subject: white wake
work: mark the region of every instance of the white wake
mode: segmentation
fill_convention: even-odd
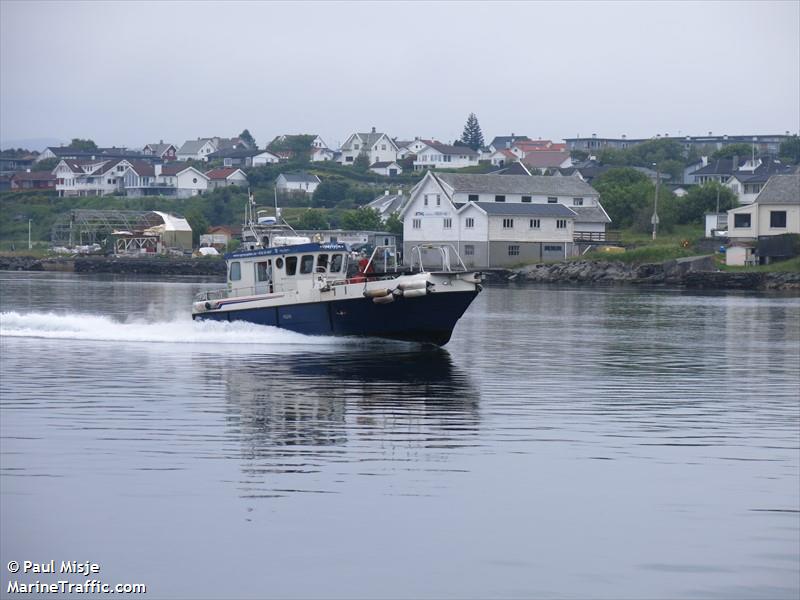
[[[0,316],[0,337],[21,337],[54,339],[123,342],[171,343],[178,344],[217,344],[308,345],[322,346],[342,343],[342,339],[336,340],[330,337],[309,336],[273,327],[241,322],[192,321],[188,319],[154,322],[136,320],[121,322],[108,317],[79,314],[32,313],[2,312]]]

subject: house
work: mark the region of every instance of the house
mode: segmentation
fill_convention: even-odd
[[[159,158],[164,161],[171,161],[176,159],[177,149],[174,145],[168,143],[164,143],[162,139],[159,143],[147,144],[143,149],[142,154]]]
[[[247,176],[241,169],[230,167],[222,168],[209,170],[205,174],[209,181],[208,188],[213,189],[231,186],[246,186],[248,182]]]
[[[51,158],[75,160],[126,159],[132,159],[155,160],[157,157],[145,155],[140,152],[130,151],[123,147],[119,148],[115,147],[98,148],[91,150],[80,150],[67,146],[51,147],[47,148],[37,156],[35,162],[40,162],[43,160]]]
[[[341,156],[338,162],[345,165],[353,164],[356,158],[362,153],[366,155],[369,164],[380,162],[396,161],[398,149],[394,141],[389,136],[384,133],[379,132],[373,127],[370,133],[354,133],[350,135],[340,149]]]
[[[276,189],[281,192],[301,192],[307,194],[313,194],[320,182],[320,178],[315,175],[303,171],[292,173],[281,173],[276,180],[275,185]]]
[[[562,178],[520,175],[504,176],[473,174],[437,173],[430,171],[412,190],[400,214],[404,227],[404,249],[407,257],[412,247],[424,242],[450,243],[457,248],[465,263],[477,267],[506,266],[529,260],[557,260],[573,256],[577,247],[576,242],[586,237],[601,239],[610,220],[599,202],[599,193],[578,178]]]
[[[723,184],[736,194],[740,204],[748,204],[754,202],[761,190],[773,174],[787,174],[793,169],[777,160],[756,158],[748,160],[730,175],[732,176]]]
[[[14,173],[10,178],[10,189],[15,191],[24,190],[55,190],[56,176],[49,171],[28,171]]]
[[[800,173],[772,175],[753,203],[728,210],[728,236],[730,244],[726,252],[726,263],[730,265],[761,264],[792,255],[792,236],[786,234],[800,234]]]
[[[62,159],[51,172],[56,178],[55,188],[60,197],[91,196],[101,196],[115,193],[121,190],[123,176],[126,170],[133,165],[128,159],[116,159],[97,158],[80,160]]]
[[[410,196],[404,194],[400,188],[394,194],[387,190],[382,194],[366,205],[365,207],[377,211],[384,224],[392,214],[400,212],[404,207]]]
[[[224,167],[242,167],[263,166],[267,164],[279,163],[280,159],[277,155],[267,150],[251,149],[236,147],[237,148],[230,147],[215,151],[207,156],[208,161],[217,160],[221,160]]]
[[[178,160],[182,161],[195,160],[204,162],[208,160],[208,156],[218,150],[218,145],[213,138],[199,138],[196,140],[187,140],[178,150],[176,156]]]
[[[503,148],[490,153],[488,156],[488,160],[491,165],[501,167],[512,164],[518,160],[517,156],[511,149]]]
[[[317,148],[312,151],[311,156],[311,162],[321,162],[334,161],[336,158],[336,152],[328,148]]]
[[[416,155],[429,144],[436,143],[441,143],[436,140],[430,140],[417,137],[412,141],[395,141],[398,148],[398,152],[397,159],[399,160],[405,158],[410,155]]]
[[[165,185],[174,187],[176,197],[189,197],[199,195],[209,189],[209,177],[198,169],[178,163],[167,164],[162,167],[156,166],[158,180]]]
[[[530,141],[530,138],[526,136],[517,136],[513,133],[509,136],[496,136],[489,145],[489,148],[493,153],[499,150],[506,149],[510,149],[516,143],[520,141]]]
[[[535,152],[566,152],[566,144],[562,143],[555,143],[550,140],[523,140],[517,141],[509,148],[519,159],[524,158],[527,154]]]
[[[370,165],[369,170],[375,173],[386,176],[395,176],[403,173],[402,169],[400,165],[393,161],[388,162],[378,162]]]
[[[268,147],[274,145],[292,145],[301,139],[310,138],[309,147],[311,151],[328,148],[328,146],[320,136],[315,134],[286,134],[277,136],[268,145]]]
[[[242,232],[226,226],[213,226],[208,228],[206,233],[200,235],[199,242],[199,247],[214,247],[219,250],[224,250],[232,240],[237,233],[239,234]]]
[[[531,172],[544,175],[549,170],[572,167],[572,161],[569,153],[565,151],[528,151],[520,160]]]
[[[702,167],[690,173],[688,183],[701,184],[712,182],[716,182],[722,184],[726,183],[731,176],[739,167],[739,161],[738,157],[704,160]]]
[[[431,141],[424,146],[416,155],[414,162],[414,169],[417,170],[439,168],[456,169],[478,165],[478,161],[479,153],[467,146],[458,146],[443,144]]]
[[[579,150],[590,154],[594,154],[603,149],[610,149],[623,150],[647,141],[647,138],[634,139],[630,139],[624,134],[618,138],[608,138],[598,137],[597,134],[592,134],[591,137],[587,137],[565,138],[566,146],[567,151]]]
[[[495,175],[523,175],[530,176],[534,174],[520,161],[516,161],[507,166],[498,169],[490,172],[490,174]]]
[[[21,157],[14,157],[0,156],[0,174],[9,175],[19,171],[24,171],[32,169],[33,165],[37,161],[38,154],[34,155],[29,155]]]

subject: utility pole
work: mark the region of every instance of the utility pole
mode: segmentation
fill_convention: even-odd
[[[659,167],[655,162],[652,166],[656,167],[656,180],[654,200],[654,211],[651,220],[652,226],[653,224],[652,238],[655,242],[657,235],[657,227],[659,222],[659,218],[657,212],[657,206],[659,189],[660,177]]]
[[[32,249],[31,234],[31,227],[32,219],[29,219],[28,226],[28,249],[30,250]]]

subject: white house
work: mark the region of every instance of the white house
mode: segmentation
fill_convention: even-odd
[[[575,222],[579,218],[576,211],[560,202],[549,202],[547,194],[552,193],[558,186],[540,181],[556,179],[548,177],[436,174],[431,171],[412,189],[408,201],[399,213],[404,225],[404,252],[406,257],[410,257],[411,248],[422,243],[448,243],[454,245],[467,266],[480,267],[507,266],[525,261],[560,260],[574,255]],[[585,199],[597,194],[586,184],[577,180]],[[577,189],[570,184],[560,189],[562,196]]]
[[[315,175],[304,172],[298,172],[294,173],[281,173],[276,180],[276,189],[282,192],[302,192],[306,194],[313,194],[320,183],[320,179]]]
[[[222,187],[235,186],[246,186],[248,182],[246,174],[241,169],[235,168],[221,168],[209,170],[205,174],[209,180],[209,188],[214,189]]]
[[[341,147],[341,156],[339,160],[341,164],[348,165],[352,164],[359,155],[363,153],[366,154],[369,163],[396,161],[398,149],[394,141],[384,133],[377,132],[373,126],[371,133],[352,133]]]
[[[189,160],[208,161],[208,155],[218,151],[218,145],[214,138],[199,138],[196,140],[188,140],[179,148],[176,155],[178,160],[185,161]]]
[[[126,170],[133,165],[130,161],[123,159],[78,160],[62,159],[51,172],[56,178],[55,188],[59,196],[64,197],[106,195],[118,192],[122,186],[122,179]]]
[[[162,167],[159,169],[156,165],[157,180],[159,184],[174,188],[176,197],[188,197],[203,194],[209,187],[209,179],[207,175],[195,168],[180,164],[173,163]]]
[[[783,255],[776,253],[775,244],[769,243],[769,238],[786,234],[800,234],[800,173],[772,175],[753,203],[741,206],[728,211],[728,235],[730,243],[726,253],[726,263],[732,265],[764,263]]]
[[[400,165],[393,161],[387,162],[380,162],[370,165],[369,169],[374,173],[390,177],[402,174],[403,171]]]
[[[457,146],[442,144],[435,142],[430,142],[416,154],[414,165],[415,170],[438,168],[456,169],[478,165],[479,153],[466,146]]]
[[[412,141],[396,141],[396,145],[398,146],[398,151],[397,160],[402,159],[412,154],[416,155],[430,143],[440,143],[436,140],[430,140],[417,137]]]
[[[328,148],[317,148],[312,151],[311,156],[311,162],[324,162],[331,161],[335,160],[336,153],[332,150]]]

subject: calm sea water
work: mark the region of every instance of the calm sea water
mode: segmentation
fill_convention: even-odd
[[[57,274],[0,273],[0,581],[6,593],[8,560],[100,562],[103,582],[146,583],[149,598],[248,597],[339,598],[398,597],[697,598],[792,598],[800,595],[800,299],[791,296],[693,293],[632,288],[487,287],[460,322],[448,347],[437,351],[403,343],[307,337],[248,324],[192,323],[187,312],[194,292],[220,286],[198,280],[161,281]],[[17,580],[53,582],[58,576],[37,575]]]

